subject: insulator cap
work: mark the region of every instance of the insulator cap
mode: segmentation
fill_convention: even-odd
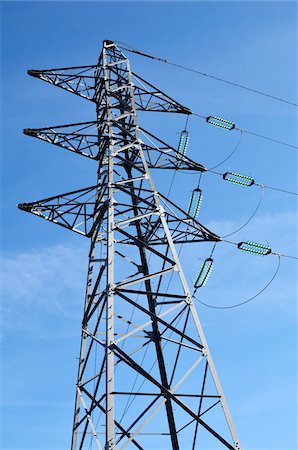
[[[23,132],[25,135],[33,136],[37,136],[37,131],[36,129],[32,129],[28,128],[29,129],[24,129]]]
[[[39,75],[39,71],[37,70],[29,70],[28,69],[27,74],[34,77],[38,77]]]
[[[21,204],[18,204],[16,205],[18,209],[22,210],[23,211],[30,212],[32,208],[32,205],[29,203],[25,203]]]

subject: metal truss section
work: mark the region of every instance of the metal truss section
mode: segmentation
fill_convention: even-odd
[[[30,136],[38,138],[52,144],[89,158],[97,160],[99,159],[99,142],[97,130],[97,123],[93,121],[94,122],[87,122],[54,126],[36,129],[24,129],[24,134]]]
[[[182,209],[162,194],[158,193],[161,207],[164,209],[164,213],[174,244],[191,243],[206,241],[220,241],[221,239],[219,236],[209,230],[188,214]],[[147,230],[146,229],[145,235],[151,245],[159,245],[162,243],[166,243],[166,235],[162,240],[160,233],[161,221],[156,221],[154,225]]]
[[[25,129],[24,134],[35,137],[62,148],[95,160],[100,160],[102,164],[107,164],[107,158],[104,158],[108,145],[108,135],[105,131],[107,128],[106,119],[101,122],[84,122],[72,124],[60,125],[36,129]],[[186,170],[202,172],[207,170],[202,164],[198,163],[187,157],[178,153],[176,149],[140,126],[140,139],[137,144],[141,145],[147,164],[150,169],[161,169]],[[129,145],[134,146],[136,143],[134,135],[124,128],[121,124],[115,121],[114,126],[119,130],[114,135],[114,139],[123,144],[123,150]],[[142,167],[142,160],[139,158],[133,162],[135,166]],[[116,157],[114,164],[123,164],[123,160]],[[123,133],[127,134],[125,144],[123,141]],[[99,137],[98,128],[99,124],[101,131]],[[121,152],[121,147],[117,152]]]
[[[175,244],[204,241],[219,241],[220,237],[208,230],[169,199],[156,191],[149,168],[192,168],[203,172],[204,167],[184,157],[178,157],[174,149],[138,126],[137,110],[178,112],[187,114],[187,110],[165,94],[132,73],[128,60],[112,41],[105,41],[97,66],[36,72],[33,75],[96,102],[97,121],[36,130],[28,129],[26,133],[98,161],[98,183],[94,186],[36,202],[18,205],[23,209],[90,238],[89,266],[83,317],[71,450],[105,449],[111,450],[164,448],[175,450],[220,449],[241,450],[240,444],[183,270]],[[98,135],[89,132],[95,125]]]
[[[136,74],[131,74],[130,86],[127,85],[127,69],[124,67],[120,68],[121,61],[125,61],[126,57],[118,49],[115,53],[115,59],[109,63],[109,69],[111,73],[117,75],[117,81],[111,80],[112,82],[109,87],[109,94],[111,99],[116,107],[125,109],[129,109],[129,100],[123,94],[126,88],[134,87],[135,107],[139,110],[144,111],[167,112],[172,112],[186,114],[191,114],[190,109],[182,105],[163,92],[159,89]],[[89,100],[98,103],[98,97],[104,98],[104,94],[103,55],[101,54],[97,65],[69,67],[67,68],[57,68],[42,70],[29,70],[28,74]]]
[[[85,236],[90,237],[96,227],[100,227],[101,221],[107,209],[107,202],[99,202],[103,197],[105,187],[96,185],[89,187],[51,197],[34,202],[18,204],[17,207],[21,210],[32,213],[40,217]]]
[[[64,68],[60,68],[41,70],[28,70],[28,75],[35,77],[80,96],[89,100],[94,100],[94,78],[95,80],[94,72],[97,66],[93,65],[94,66],[81,66]]]
[[[164,230],[161,215],[163,214],[167,221],[174,244],[202,242],[207,241],[221,241],[220,237],[213,233],[160,193],[156,193],[160,201],[160,209],[156,207],[154,196],[150,190],[142,188],[145,178],[140,176],[134,183],[139,181],[138,192],[133,194],[133,198],[137,201],[137,206],[133,207],[129,205],[132,194],[123,181],[113,184],[118,200],[114,205],[115,228],[121,230],[121,235],[117,241],[122,244],[134,245],[137,238],[135,231],[131,226],[138,219],[141,228],[144,242],[153,245],[161,245],[169,243]],[[70,230],[88,237],[92,235],[95,226],[100,228],[107,210],[107,200],[105,200],[106,189],[100,188],[99,184],[89,187],[28,203],[19,204],[18,208],[24,211],[29,212]],[[107,229],[101,228],[100,233],[101,239],[107,240]]]

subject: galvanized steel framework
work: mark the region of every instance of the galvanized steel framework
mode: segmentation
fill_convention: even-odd
[[[83,321],[71,450],[129,448],[192,449],[223,448],[240,449],[239,441],[176,250],[176,244],[221,240],[218,236],[208,230],[171,201],[155,190],[149,168],[169,170],[183,169],[205,171],[204,166],[178,154],[175,149],[138,125],[137,110],[191,114],[189,110],[131,71],[128,59],[112,41],[104,41],[98,65],[36,71],[28,73],[96,103],[97,121],[37,129],[25,129],[25,133],[97,161],[98,165],[98,180],[96,185],[34,202],[17,205],[25,210],[90,238],[89,267]]]

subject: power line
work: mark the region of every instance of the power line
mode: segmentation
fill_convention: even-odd
[[[135,49],[127,44],[116,40],[117,43],[125,45],[132,48],[124,47],[120,45],[119,47],[130,52],[138,54],[142,56],[168,64],[174,66],[182,68],[189,71],[195,72],[226,83],[257,93],[261,95],[266,96],[271,98],[294,106],[298,106],[298,104],[286,100],[254,89],[249,88],[245,86],[235,83],[210,75],[204,73],[175,63],[169,62],[168,60],[151,55]],[[283,145],[288,147],[297,149],[298,147],[280,140],[244,129],[238,128],[234,126],[233,128],[242,132],[248,134],[273,142]],[[208,116],[207,117],[201,114],[191,111],[191,114],[195,115],[206,120]]]
[[[253,186],[257,186],[266,189],[274,190],[280,192],[292,195],[298,196],[298,193],[284,189],[275,187],[274,186],[270,186],[263,184],[255,182],[254,182]],[[203,172],[200,172],[200,176],[201,175],[204,173],[210,173],[223,177],[224,173],[217,172],[211,169],[207,169]],[[180,170],[181,173],[186,173],[190,175],[197,175],[195,171]],[[221,164],[220,162],[217,167]]]
[[[240,145],[242,139],[242,135],[243,135],[242,131],[240,129],[240,136],[238,141],[236,145],[233,149],[231,153],[220,162],[214,166],[210,169],[206,169],[210,172],[214,169],[220,166],[229,159],[233,156],[233,155],[238,149]]]
[[[297,257],[290,255],[281,254],[276,252],[272,252],[273,255],[276,255],[280,257],[290,258],[293,259],[298,260],[298,257]]]
[[[251,215],[242,226],[238,228],[232,232],[227,234],[223,236],[223,238],[228,237],[236,233],[241,230],[254,218],[258,211],[262,203],[264,194],[264,190],[265,189],[261,188],[261,193],[259,201],[255,209]]]
[[[128,47],[123,47],[120,45],[119,47],[127,51],[158,61],[176,67],[210,78],[233,86],[267,97],[272,99],[278,101],[294,106],[298,106],[298,104],[280,97],[275,96],[271,94],[237,83],[231,81],[223,78],[206,73],[180,64],[174,63],[165,59],[154,56],[135,49],[127,44],[123,43],[119,41],[115,41]]]
[[[276,252],[271,251],[270,255],[275,255],[281,257],[289,258],[293,259],[298,260],[298,257],[290,255],[283,254]],[[238,246],[238,243],[231,241],[227,240],[223,237],[222,239],[221,237],[221,242],[225,242],[233,245]]]
[[[233,123],[233,128],[230,129],[233,130],[231,129],[237,130],[243,133],[249,134],[263,139],[283,145],[288,147],[297,149],[298,147],[292,144],[290,144],[286,142],[272,138],[269,136],[264,135],[260,134],[241,128],[236,127]],[[191,115],[192,114],[207,121],[207,119],[211,117],[209,116],[205,116],[199,113],[198,113],[191,111]]]
[[[272,138],[268,136],[262,135],[248,130],[237,128],[236,129],[243,132],[244,133],[252,135],[260,138],[274,142],[282,145],[297,149],[298,147],[294,145]]]
[[[257,186],[262,188],[274,190],[292,195],[298,196],[298,193],[296,192],[290,191],[285,189],[279,188],[272,186],[265,185],[261,183],[258,183],[254,181],[254,184],[251,186]],[[208,169],[203,173],[207,172],[223,177],[225,173],[217,172],[211,169]]]
[[[259,183],[255,183],[256,186],[262,186],[264,188],[278,191],[289,194],[297,196],[298,194],[298,193],[282,189],[270,186],[258,184]]]
[[[228,305],[218,306],[209,304],[202,301],[195,297],[195,292],[197,291],[194,292],[193,297],[194,298],[201,304],[209,308],[216,309],[232,309],[238,307],[239,307],[252,301],[253,300],[266,290],[276,277],[279,271],[280,267],[280,261],[281,261],[280,257],[281,255],[276,254],[278,257],[278,262],[277,267],[272,277],[266,285],[256,294],[248,299],[233,305]]]

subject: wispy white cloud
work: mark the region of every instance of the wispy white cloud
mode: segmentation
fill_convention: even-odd
[[[87,253],[84,246],[75,246],[57,245],[52,247],[45,247],[13,255],[3,256],[1,260],[3,327],[7,328],[20,327],[33,330],[40,314],[47,313],[52,317],[76,318],[81,311],[83,303],[87,266]]]
[[[251,220],[242,230],[229,237],[230,240],[237,240],[237,238],[241,237],[249,238],[249,236],[253,234],[255,239],[266,239],[275,243],[276,242],[279,248],[273,249],[281,252],[292,248],[292,252],[295,251],[296,243],[295,237],[297,228],[297,215],[295,211],[288,210],[288,211],[269,213],[258,215]],[[212,220],[205,224],[209,229],[224,236],[238,229],[249,217],[244,217],[234,221],[224,219],[220,220]]]

